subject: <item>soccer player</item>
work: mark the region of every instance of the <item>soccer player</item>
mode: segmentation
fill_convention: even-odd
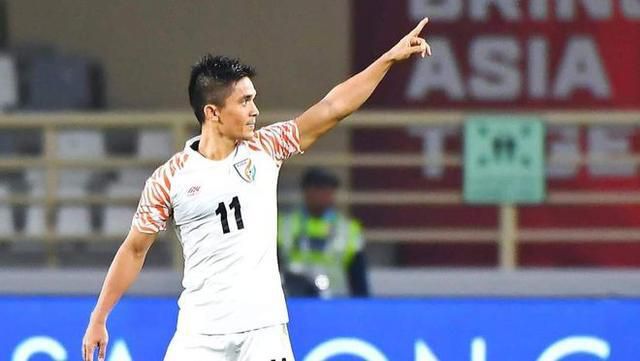
[[[420,34],[427,21],[426,17],[394,46],[364,70],[334,88],[320,101],[295,119],[270,125],[256,131],[256,119],[259,112],[254,100],[257,95],[251,80],[255,70],[235,59],[206,55],[192,69],[188,90],[191,105],[201,128],[201,135],[187,141],[185,148],[156,170],[146,182],[130,231],[113,259],[82,341],[83,361],[92,360],[97,347],[99,360],[105,360],[108,337],[106,322],[109,313],[140,272],[147,252],[171,217],[183,248],[184,262],[183,291],[178,302],[180,310],[175,334],[166,352],[165,361],[219,361],[294,360],[287,330],[288,317],[277,265],[276,246],[277,212],[276,184],[280,168],[286,159],[307,149],[320,137],[361,106],[368,98],[393,64],[416,54],[431,55],[430,47]]]

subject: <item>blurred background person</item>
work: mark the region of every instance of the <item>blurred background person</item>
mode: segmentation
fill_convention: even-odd
[[[367,276],[367,269],[361,223],[338,209],[336,202],[336,192],[339,186],[338,177],[324,169],[315,167],[307,170],[302,176],[301,183],[304,203],[293,210],[281,215],[279,225],[279,251],[280,267],[284,275],[283,280],[288,296],[318,296],[326,298],[337,296],[346,296],[365,297],[369,295]]]

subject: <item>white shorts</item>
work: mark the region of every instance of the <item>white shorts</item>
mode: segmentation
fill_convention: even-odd
[[[169,345],[165,356],[164,361],[286,361],[294,361],[288,333],[287,326],[283,324],[239,333],[220,335],[188,335],[176,332]]]

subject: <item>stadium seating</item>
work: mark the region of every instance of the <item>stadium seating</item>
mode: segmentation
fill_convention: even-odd
[[[109,236],[113,236],[117,238],[125,236],[131,227],[131,223],[135,211],[135,207],[121,206],[108,206],[104,208],[104,216],[102,228],[102,233]]]
[[[18,102],[18,78],[14,59],[9,55],[0,53],[0,112],[3,111],[14,108]]]
[[[28,208],[26,214],[25,226],[23,231],[24,235],[37,239],[45,234],[46,230],[45,211],[43,206],[37,205],[33,205]]]
[[[152,169],[133,169],[127,168],[119,171],[115,180],[106,187],[106,195],[113,197],[126,197],[130,196],[135,197],[141,194],[145,181],[152,174]]]
[[[32,56],[28,59],[28,66],[24,74],[24,81],[28,96],[24,100],[22,108],[30,110],[42,110],[91,109],[99,107],[102,102],[101,77],[99,67],[88,59],[82,57],[54,54],[39,54]]]
[[[174,142],[172,135],[169,131],[163,130],[141,130],[139,133],[139,137],[137,147],[137,156],[142,159],[168,159],[173,154],[175,149]]]
[[[10,207],[5,205],[0,205],[0,238],[8,237],[13,235],[15,231],[14,226],[12,213]]]
[[[85,206],[77,206],[62,206],[58,208],[56,220],[56,233],[63,236],[83,236],[91,233],[91,222],[89,208]]]
[[[45,171],[41,169],[32,168],[25,171],[25,179],[27,186],[28,192],[31,197],[42,197],[45,195],[46,187],[46,178]]]
[[[83,159],[100,157],[104,157],[105,153],[105,145],[104,138],[101,132],[97,130],[90,130],[80,129],[78,130],[68,130],[60,131],[57,135],[57,156],[62,159]]]

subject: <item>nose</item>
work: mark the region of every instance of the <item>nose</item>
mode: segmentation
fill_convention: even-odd
[[[260,110],[258,110],[258,104],[256,104],[254,100],[253,102],[252,100],[251,105],[253,105],[253,109],[251,109],[251,116],[256,117],[260,114]]]

